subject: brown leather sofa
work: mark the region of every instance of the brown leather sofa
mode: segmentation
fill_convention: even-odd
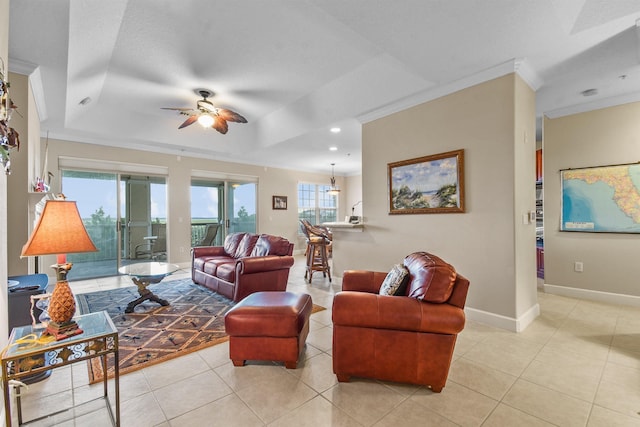
[[[429,386],[435,392],[440,392],[446,383],[457,335],[463,329],[465,322],[464,306],[470,281],[455,272],[452,266],[433,255],[423,252],[417,252],[406,257],[403,263],[409,273],[409,280],[404,294],[399,296],[379,295],[379,290],[388,273],[358,270],[346,271],[343,276],[342,291],[335,295],[333,305],[333,369],[339,381],[348,382],[351,376],[371,378]]]
[[[293,251],[293,244],[284,238],[265,234],[239,233],[232,233],[225,238],[224,246],[202,246],[192,248],[192,279],[195,283],[203,285],[224,296],[236,302],[240,301],[248,295],[260,291],[286,291],[290,267],[294,264]]]

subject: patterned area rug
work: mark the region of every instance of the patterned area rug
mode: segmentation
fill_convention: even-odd
[[[193,283],[190,278],[153,284],[148,288],[158,296],[169,301],[170,306],[161,306],[156,303],[147,301],[135,307],[134,313],[124,313],[128,303],[138,298],[137,287],[133,286],[124,288],[76,295],[79,312],[83,314],[106,310],[119,331],[119,371],[121,375],[211,346],[227,341],[224,324],[224,314],[233,306],[234,302],[206,288]],[[99,358],[88,360],[90,383],[102,382],[104,373]],[[108,357],[107,376],[112,379],[114,373],[113,358]],[[314,312],[325,309],[314,304]]]

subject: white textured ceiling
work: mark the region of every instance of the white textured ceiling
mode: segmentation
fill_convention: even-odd
[[[640,17],[640,0],[305,0],[108,0],[14,0],[10,2],[9,67],[37,68],[40,83],[34,85],[42,121],[42,133],[54,138],[327,173],[334,162],[336,175],[359,173],[361,156],[361,123],[488,79],[516,71],[537,91],[537,113],[556,116],[640,99],[640,32],[635,23]],[[249,124],[230,123],[227,135],[196,125],[177,130],[184,117],[160,107],[194,107],[197,87],[214,90],[213,104],[244,114]],[[595,87],[599,94],[586,98],[580,92]],[[341,134],[331,134],[329,127],[341,126]],[[86,96],[92,99],[87,105],[79,104]]]

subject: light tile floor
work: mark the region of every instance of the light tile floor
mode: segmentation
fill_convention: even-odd
[[[459,336],[448,382],[442,393],[437,394],[424,387],[354,378],[351,383],[338,383],[332,372],[332,342],[331,309],[333,295],[341,288],[339,278],[331,284],[316,272],[312,285],[304,282],[304,259],[298,257],[290,275],[289,290],[311,294],[314,302],[328,309],[311,316],[311,328],[303,361],[296,370],[287,370],[281,363],[253,362],[244,367],[234,367],[228,358],[228,344],[222,344],[121,377],[122,426],[135,426],[414,426],[640,426],[640,309],[581,300],[539,293],[541,314],[523,333],[514,333],[469,321]],[[23,404],[28,417],[71,399],[71,381],[75,384],[74,398],[79,401],[101,394],[101,385],[88,385],[86,366],[82,363],[53,371],[52,377],[29,388]],[[98,427],[109,424],[106,414],[77,414],[73,421],[45,420],[37,425],[87,426]],[[76,293],[130,285],[129,279],[123,277],[71,282]],[[171,278],[189,277],[186,270]]]

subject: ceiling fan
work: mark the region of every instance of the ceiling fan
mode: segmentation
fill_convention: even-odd
[[[212,91],[204,89],[196,89],[195,93],[203,97],[203,99],[197,101],[196,108],[177,108],[163,107],[162,109],[178,111],[182,115],[190,116],[178,127],[181,129],[192,124],[196,121],[206,128],[211,127],[223,134],[226,134],[228,130],[228,122],[247,123],[245,117],[231,110],[215,107],[207,98],[211,97],[215,94]]]

